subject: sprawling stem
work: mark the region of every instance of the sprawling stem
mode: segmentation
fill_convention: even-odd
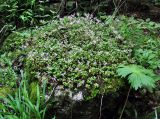
[[[131,89],[131,85],[128,91],[126,99],[123,107],[120,115],[119,119],[121,119],[125,108],[127,104],[128,99]]]

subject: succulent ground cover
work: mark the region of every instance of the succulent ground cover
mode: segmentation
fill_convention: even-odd
[[[41,84],[44,80],[47,81],[47,90],[50,91],[55,84],[61,85],[65,88],[75,91],[83,91],[86,97],[94,97],[98,94],[113,92],[116,92],[120,87],[124,86],[124,81],[120,79],[116,71],[118,66],[121,64],[136,64],[152,70],[156,72],[160,66],[160,37],[159,33],[160,28],[160,24],[149,21],[137,20],[123,16],[113,18],[110,16],[99,19],[93,18],[87,15],[86,17],[73,17],[71,16],[52,21],[46,25],[34,28],[35,29],[20,30],[12,33],[5,41],[0,51],[3,62],[0,62],[1,71],[0,69],[0,80],[3,80],[2,87],[15,87],[17,80],[21,80],[18,77],[21,71],[24,70],[28,72],[29,82],[38,82]],[[12,75],[8,75],[9,71]],[[13,83],[6,83],[11,82]]]

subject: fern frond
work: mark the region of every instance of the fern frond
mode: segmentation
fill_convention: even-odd
[[[154,78],[155,76],[154,72],[152,70],[146,69],[144,67],[136,65],[130,65],[126,66],[124,65],[120,65],[117,70],[118,75],[124,78],[129,77],[127,78],[132,87],[136,90],[139,88],[144,87],[151,88],[151,89],[155,87],[155,85],[156,79]]]

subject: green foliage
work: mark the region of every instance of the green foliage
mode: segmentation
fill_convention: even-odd
[[[0,24],[13,24],[15,27],[15,23],[18,26],[22,26],[34,25],[40,22],[38,21],[44,19],[50,19],[53,14],[51,13],[55,13],[51,10],[59,11],[63,11],[58,13],[62,14],[62,16],[67,13],[69,14],[75,12],[77,12],[77,10],[81,13],[85,12],[86,13],[92,13],[94,14],[98,12],[102,12],[104,15],[106,9],[112,9],[108,6],[110,6],[114,8],[113,2],[111,0],[107,1],[104,0],[100,1],[96,0],[93,2],[94,1],[82,0],[77,2],[77,4],[78,10],[77,8],[75,9],[74,7],[75,1],[73,0],[66,1],[67,4],[61,4],[62,1],[52,1],[42,0],[43,1],[37,0],[1,0],[0,3],[0,18],[1,18],[0,22],[3,22]],[[158,0],[146,0],[143,4],[159,5],[160,1]],[[137,1],[137,4],[141,3],[141,1]],[[118,5],[119,1],[114,2]],[[50,5],[48,7],[48,1]],[[123,8],[123,3],[121,7]],[[60,3],[58,5],[57,2],[58,2]],[[133,3],[136,2],[135,0]],[[56,2],[56,4],[54,4],[55,2]]]
[[[137,61],[137,63],[138,61],[140,65],[151,68],[151,69],[155,69],[160,67],[160,54],[157,53],[160,51],[155,51],[148,49],[150,50],[142,49],[138,49],[138,51],[137,49],[135,53],[135,57]]]
[[[153,1],[155,5],[160,5],[160,0],[153,0],[152,3]]]
[[[19,26],[17,27],[24,26],[31,26],[36,24],[40,22],[38,21],[44,18],[49,18],[51,14],[51,12],[44,9],[44,6],[41,4],[36,0],[2,0],[0,6],[0,16],[2,19],[0,20],[1,24],[7,24],[5,25],[12,24],[14,26]]]
[[[104,22],[100,21],[101,20],[95,18],[91,19],[89,15],[86,15],[86,17],[78,17],[76,18],[71,16],[52,21],[46,25],[41,27],[36,27],[35,29],[31,29],[19,31],[13,33],[8,37],[4,43],[3,47],[1,49],[1,53],[7,53],[8,57],[13,61],[17,61],[23,64],[24,68],[29,71],[31,76],[30,80],[33,81],[38,79],[39,83],[45,80],[48,82],[48,90],[50,90],[55,81],[61,84],[65,87],[75,91],[78,90],[84,90],[86,95],[89,96],[94,97],[98,94],[104,93],[113,92],[117,91],[123,84],[123,80],[117,80],[119,77],[116,72],[117,67],[121,64],[138,64],[148,66],[146,63],[142,63],[141,58],[137,54],[138,50],[140,49],[153,52],[155,60],[159,58],[159,51],[160,41],[158,35],[158,27],[150,27],[149,21],[136,20],[132,18],[128,18],[124,16],[120,16],[114,19],[110,16],[106,16],[103,18]],[[150,31],[147,35],[144,28]],[[157,26],[160,25],[157,23],[153,23]],[[14,67],[19,67],[15,63]],[[149,66],[153,67],[153,63]]]
[[[1,86],[3,87],[0,87],[0,96],[4,96],[5,98],[8,94],[12,94],[14,90],[12,87],[5,86]]]
[[[16,82],[18,78],[16,73],[15,72],[12,67],[12,63],[10,59],[8,58],[7,57],[4,53],[3,55],[0,55],[0,80],[1,84],[0,82],[1,86],[12,87],[14,87]]]
[[[27,87],[27,85],[26,80],[22,80],[22,81],[17,91],[14,96],[10,95],[7,96],[9,97],[0,97],[0,101],[4,103],[1,103],[0,106],[0,117],[4,119],[33,119],[31,118],[38,119],[44,119],[47,105],[46,104],[44,108],[44,98],[45,94],[40,94],[40,89],[38,85],[36,87],[36,101],[35,103],[31,101],[29,91]]]
[[[130,65],[126,66],[124,65],[120,65],[117,70],[118,74],[119,75],[124,78],[127,78],[132,87],[136,90],[137,90],[138,88],[145,87],[150,89],[155,88],[156,76],[153,72],[152,70],[146,69],[141,66],[135,65]]]

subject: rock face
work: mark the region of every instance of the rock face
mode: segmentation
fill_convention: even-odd
[[[71,93],[71,91],[65,90],[62,88],[58,86],[55,90],[54,96],[53,101],[54,99],[54,106],[51,106],[48,110],[47,115],[47,119],[49,119],[55,114],[57,119],[99,119],[101,114],[101,119],[112,118],[116,117],[118,115],[115,115],[116,112],[119,104],[118,97],[117,99],[118,95],[116,93],[112,94],[109,94],[102,97],[103,96],[96,96],[98,97],[91,99],[93,100],[84,100],[83,97],[82,92],[78,92],[74,94]],[[100,111],[101,109],[101,113],[100,115]],[[49,115],[51,116],[48,116]]]
[[[57,108],[59,109],[55,109],[56,111],[56,117],[60,119],[64,119],[62,118],[69,119],[71,118],[76,119],[74,118],[81,119],[92,119],[98,116],[99,115],[98,112],[99,111],[98,106],[99,104],[95,101],[88,101],[88,102],[84,100],[83,93],[82,91],[81,93],[81,91],[74,94],[70,91],[65,91],[68,95],[63,95],[65,97],[61,98],[59,97],[62,97],[62,94],[59,92],[61,92],[63,91],[58,90],[58,93],[56,90],[55,93],[56,96],[54,97],[57,97],[57,103],[58,101]],[[58,97],[57,93],[58,94],[60,95]],[[63,94],[66,94],[64,92],[63,92]],[[60,101],[58,100],[61,99]]]
[[[49,100],[50,104],[52,102],[51,106],[49,106],[47,114],[46,119],[51,119],[51,116],[52,118],[54,114],[56,117],[56,119],[95,119],[99,119],[101,115],[101,119],[106,119],[106,117],[112,119],[112,118],[116,118],[117,116],[116,114],[120,104],[119,96],[117,92],[115,93],[109,93],[106,95],[101,95],[97,96],[94,98],[89,100],[85,100],[84,97],[85,96],[83,91],[76,92],[70,91],[72,90],[65,89],[61,86],[57,85],[58,86],[54,88],[53,94],[49,95],[46,96],[47,99],[45,100]],[[100,112],[101,109],[101,114]]]

